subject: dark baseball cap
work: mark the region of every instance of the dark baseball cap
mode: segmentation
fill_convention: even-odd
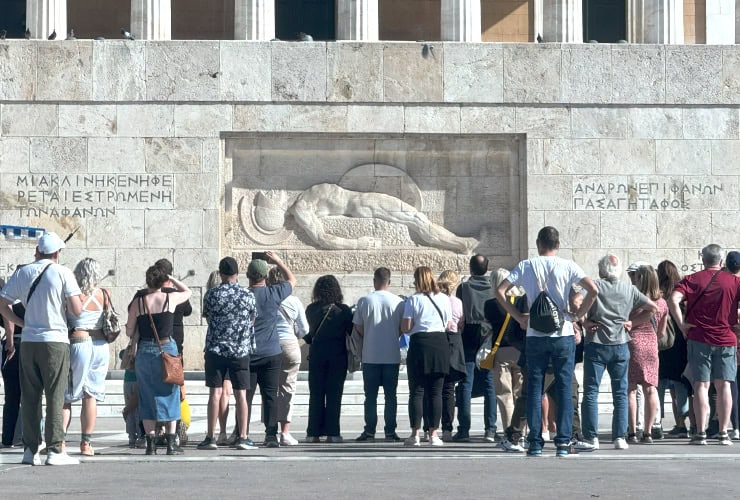
[[[740,269],[740,252],[736,251],[729,251],[726,257],[725,263],[727,268],[733,273]]]
[[[232,276],[238,274],[238,264],[236,260],[232,257],[224,257],[219,264],[219,272],[226,276]]]

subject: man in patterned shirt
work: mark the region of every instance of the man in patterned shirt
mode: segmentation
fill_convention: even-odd
[[[224,257],[219,264],[219,271],[222,282],[219,286],[208,290],[203,299],[203,316],[208,320],[208,329],[205,344],[205,376],[206,386],[210,388],[208,407],[208,425],[206,438],[198,445],[198,449],[207,450],[214,450],[218,448],[214,436],[222,390],[223,382],[227,372],[231,381],[236,401],[237,417],[239,437],[235,445],[237,449],[245,450],[255,448],[253,442],[247,438],[248,407],[246,393],[250,386],[250,355],[255,349],[254,326],[257,313],[255,296],[249,289],[241,287],[238,283],[238,263],[231,257]]]

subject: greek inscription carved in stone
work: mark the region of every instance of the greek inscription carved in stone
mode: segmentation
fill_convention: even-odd
[[[691,198],[702,197],[713,197],[724,190],[724,185],[720,184],[672,182],[638,182],[626,180],[603,180],[581,179],[573,182],[573,210],[646,210],[650,211],[685,210],[691,210]]]

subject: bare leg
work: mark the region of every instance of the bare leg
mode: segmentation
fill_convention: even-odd
[[[248,418],[249,409],[246,397],[246,390],[234,390],[234,393],[236,401],[236,408],[238,424],[239,434],[240,438],[247,438]]]
[[[549,399],[545,393],[542,398],[542,430],[548,429],[549,433],[548,421],[549,407]]]
[[[97,402],[95,398],[84,393],[82,403],[82,409],[80,417],[81,419],[81,430],[82,434],[92,434],[96,424],[97,408]]]
[[[636,397],[637,393],[636,386],[630,386],[628,390],[628,432],[630,434],[636,434],[637,412],[637,401]]]
[[[288,434],[290,433],[290,422],[284,421],[285,422],[280,422],[281,428],[281,433]]]
[[[224,380],[221,396],[219,400],[219,412],[218,417],[220,432],[222,433],[226,433],[229,410],[229,401],[232,394],[232,386],[230,380]]]
[[[645,429],[646,435],[650,435],[650,429],[649,425],[652,426],[655,420],[656,415],[658,411],[658,407],[659,403],[658,398],[657,391],[655,386],[646,385],[643,390],[645,403]]]
[[[694,404],[693,406],[696,424],[696,428],[697,432],[706,432],[708,423],[709,409],[708,389],[709,389],[710,382],[694,382]]]
[[[65,403],[63,406],[62,412],[63,424],[63,428],[66,435],[66,431],[67,432],[71,422],[71,418],[72,414],[71,409],[71,403]]]
[[[717,400],[716,407],[720,433],[726,432],[728,428],[730,420],[730,415],[732,407],[732,399],[729,381],[717,379],[713,381],[717,392]]]
[[[147,434],[153,437],[155,432],[156,426],[156,420],[143,419],[142,421],[146,434]]]
[[[222,394],[222,388],[218,387],[211,387],[209,393],[207,416],[207,437],[213,437],[215,432],[216,424],[219,414],[220,401]]]

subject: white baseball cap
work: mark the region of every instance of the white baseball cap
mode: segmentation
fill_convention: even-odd
[[[643,261],[637,261],[632,263],[631,263],[626,270],[627,273],[637,272],[638,271],[640,267],[648,266],[652,265],[650,263]]]
[[[40,237],[37,244],[39,252],[47,255],[52,254],[62,249],[66,246],[64,242],[56,233],[52,232],[47,232]]]

